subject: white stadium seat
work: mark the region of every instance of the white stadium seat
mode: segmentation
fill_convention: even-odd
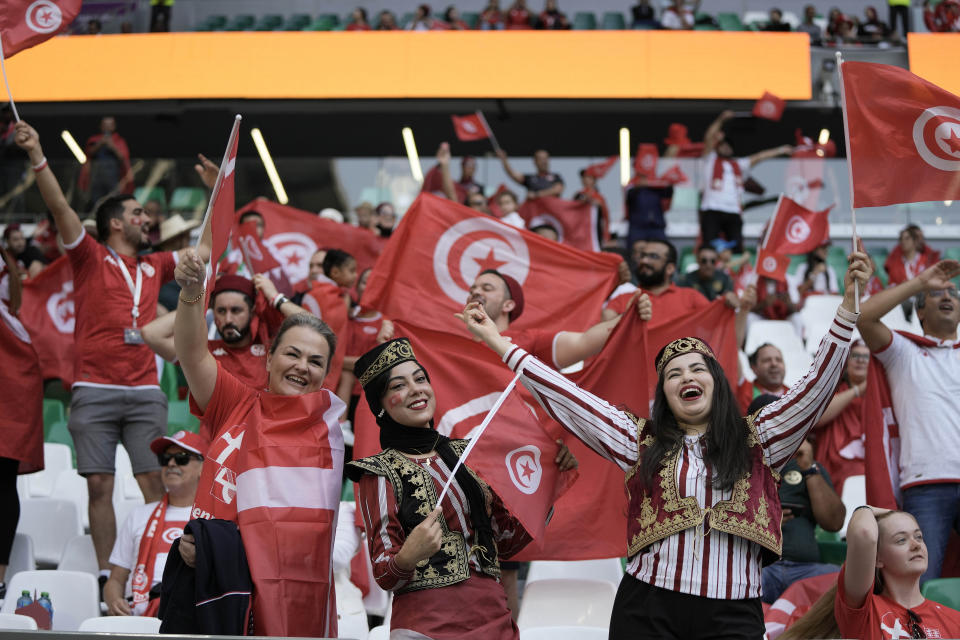
[[[524,591],[518,618],[518,627],[522,630],[529,628],[548,626],[608,627],[610,619],[617,587],[605,580],[544,579],[528,584]]]
[[[86,619],[100,615],[99,596],[99,586],[96,578],[87,573],[55,570],[22,571],[11,579],[7,586],[8,593],[15,594],[25,590],[39,594],[43,592],[49,592],[53,611],[52,630],[69,631],[77,631],[81,622]],[[1,613],[13,613],[16,608],[16,598],[5,598]]]
[[[78,631],[89,633],[114,633],[137,634],[159,634],[161,620],[155,617],[137,616],[99,616],[86,619],[81,622]]]
[[[52,566],[59,565],[66,542],[75,536],[84,534],[77,505],[71,500],[48,498],[30,498],[21,501],[21,512],[17,532],[29,535],[32,539],[37,562]]]
[[[745,347],[745,353],[752,354],[760,344],[769,343],[778,347],[782,352],[786,371],[784,384],[789,387],[799,380],[808,370],[812,362],[812,358],[806,351],[802,341],[790,321],[757,320],[750,324]]]
[[[44,443],[44,469],[24,476],[27,492],[23,497],[52,497],[54,493],[54,487],[57,476],[62,471],[72,469],[72,454],[68,445],[57,443]]]
[[[73,469],[59,471],[54,486],[54,494],[57,498],[70,500],[76,505],[81,519],[83,529],[89,529],[89,512],[88,507],[89,501],[87,483],[86,479],[81,476]]]
[[[520,631],[520,640],[606,640],[609,635],[608,627],[590,627],[578,626],[568,627],[538,627],[525,629]]]
[[[829,329],[836,313],[837,308],[842,300],[842,296],[824,295],[813,295],[805,299],[803,308],[799,312],[802,318],[806,343],[806,350],[811,354],[815,354],[821,340]]]
[[[370,630],[367,640],[389,640],[390,636],[390,632],[389,627],[382,625]]]
[[[30,536],[24,533],[16,533],[4,579],[8,582],[17,573],[21,571],[31,571],[36,570],[36,563],[33,540]]]
[[[67,541],[64,547],[61,560],[58,566],[59,570],[79,571],[89,573],[95,577],[99,576],[99,568],[91,536],[87,534],[74,537]]]
[[[843,526],[839,533],[841,538],[845,538],[847,527],[855,509],[861,505],[867,504],[866,488],[864,475],[849,476],[843,483],[842,495],[841,498],[846,508],[846,515]]]
[[[566,579],[581,579],[604,580],[618,586],[623,576],[623,570],[620,558],[609,558],[596,560],[574,561],[535,561],[531,563],[526,580],[527,585],[540,580],[561,578]]]
[[[36,631],[38,628],[35,620],[31,617],[12,613],[0,613],[0,629],[7,630],[29,630]]]

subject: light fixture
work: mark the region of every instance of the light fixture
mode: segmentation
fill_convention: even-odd
[[[251,131],[251,136],[275,192],[278,203],[286,205],[289,200],[271,156],[268,150],[262,134],[259,128],[253,128]]]
[[[828,129],[822,128],[819,134],[818,143],[821,145],[825,145],[830,139],[830,133]]]
[[[63,130],[61,133],[61,137],[75,157],[79,163],[83,164],[87,162],[87,157],[77,142],[68,130]]]
[[[625,187],[629,184],[630,178],[630,130],[624,127],[619,130],[620,156],[620,178],[621,186]]]
[[[412,130],[409,126],[402,129],[402,135],[406,151],[410,165],[411,172],[413,177],[417,182],[422,184],[424,179],[422,170]]]
[[[948,207],[952,205],[953,201],[951,200],[945,200],[944,203],[944,205]]]

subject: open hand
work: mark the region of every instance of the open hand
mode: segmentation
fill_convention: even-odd
[[[199,163],[194,166],[195,170],[198,174],[206,187],[211,190],[214,188],[219,171],[219,167],[202,154],[198,154]]]
[[[942,260],[924,271],[918,276],[923,283],[925,291],[945,288],[950,286],[950,280],[960,275],[960,262],[953,260]]]

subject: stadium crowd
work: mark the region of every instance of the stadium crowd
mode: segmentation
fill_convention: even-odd
[[[436,355],[412,344],[402,327],[414,317],[386,317],[363,293],[375,285],[382,301],[394,275],[379,273],[345,246],[325,245],[310,256],[308,277],[298,283],[281,267],[258,272],[251,255],[266,249],[273,217],[255,205],[238,212],[231,249],[207,292],[210,229],[134,197],[129,151],[112,118],[103,118],[100,132],[89,139],[81,187],[92,218],[83,221],[62,190],[43,153],[40,135],[27,122],[9,123],[6,140],[24,152],[50,216],[29,239],[15,223],[4,228],[0,315],[4,354],[0,460],[0,591],[20,511],[16,477],[43,468],[41,347],[23,320],[32,299],[23,293],[54,264],[70,264],[75,315],[69,431],[89,497],[89,524],[109,615],[158,615],[168,631],[257,634],[335,636],[338,616],[368,592],[367,563],[378,588],[393,592],[393,637],[517,638],[519,564],[506,562],[531,542],[526,528],[482,475],[454,466],[466,443],[434,428],[441,373],[426,364]],[[761,637],[764,609],[800,580],[839,573],[803,624],[830,625],[845,637],[886,638],[881,629],[897,624],[917,637],[958,637],[960,614],[921,596],[920,585],[954,568],[946,550],[960,514],[960,432],[954,423],[960,362],[956,357],[960,263],[941,259],[915,224],[905,227],[881,266],[861,246],[838,269],[827,234],[787,278],[761,275],[743,235],[743,207],[751,166],[798,150],[787,144],[739,158],[723,131],[735,114],[724,111],[695,144],[683,125],[672,125],[663,157],[698,156],[702,167],[700,230],[691,267],[684,270],[664,218],[676,182],[640,164],[626,194],[627,236],[610,233],[607,204],[594,185],[609,165],[584,167],[574,194],[542,148],[533,154],[535,173],[522,174],[500,150],[504,171],[517,186],[491,190],[476,182],[476,161],[466,156],[455,179],[448,144],[441,145],[424,193],[460,218],[500,221],[544,236],[546,252],[560,246],[566,229],[525,214],[524,203],[564,200],[598,214],[592,231],[611,261],[606,299],[586,326],[560,331],[511,329],[534,295],[491,256],[471,282],[459,316],[466,329],[500,357],[537,401],[567,431],[550,457],[561,473],[588,463],[566,446],[576,440],[626,473],[629,503],[627,564],[610,620],[610,638],[633,637],[639,628],[668,637]],[[716,308],[732,329],[720,344],[681,334],[648,355],[656,390],[635,416],[581,378],[563,376],[571,365],[607,357],[619,327],[680,324]],[[858,505],[851,515],[841,498],[851,478],[889,481],[887,470],[867,466],[865,442],[886,406],[899,421],[898,480],[903,512]],[[390,202],[359,203],[351,214],[326,213],[327,222],[376,238],[381,252],[398,251],[404,226]],[[537,18],[519,0],[504,12],[493,0],[480,17],[485,28],[570,28],[552,0]],[[776,337],[750,341],[751,330],[767,321],[788,321],[813,358],[809,371],[790,371],[797,384],[786,385],[785,348]],[[156,356],[176,365],[198,427],[168,431],[168,396],[161,390]],[[122,442],[146,504],[118,522],[114,510],[115,450]],[[217,576],[233,596],[195,591],[219,602],[198,614],[192,605],[193,579],[223,566],[250,568]],[[822,561],[817,536],[846,528],[847,552],[844,567]],[[364,401],[377,425],[379,445],[357,457]],[[923,336],[893,332],[883,319],[901,309],[917,318]],[[816,333],[803,309],[824,296],[835,296]],[[338,512],[341,490],[355,483],[358,516]],[[218,166],[201,155],[195,170],[208,189],[216,183]],[[868,11],[856,38],[891,36]],[[670,27],[670,11],[656,18],[665,28],[687,28],[682,0],[676,0],[678,27]],[[438,28],[425,4],[409,29]],[[739,352],[753,344],[733,372],[722,352]],[[557,281],[550,296],[562,301],[567,283]],[[436,503],[445,482],[453,483],[449,501]],[[351,23],[370,28],[362,8]],[[451,7],[444,22],[462,24]],[[174,528],[184,536],[153,535]],[[281,489],[291,482],[302,496]]]

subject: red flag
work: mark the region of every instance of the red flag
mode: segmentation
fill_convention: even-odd
[[[343,290],[327,278],[323,278],[306,291],[301,301],[301,306],[323,320],[340,339],[340,346],[335,351],[329,365],[323,386],[336,392],[339,382],[346,350],[346,342],[344,338],[348,333],[349,317]]]
[[[862,405],[861,423],[864,429],[865,467],[870,471],[866,475],[866,490],[868,503],[882,508],[897,509],[900,495],[899,462],[900,444],[899,427],[893,408],[893,404],[884,366],[877,358],[871,357],[868,371],[867,384]],[[919,337],[903,332],[897,332],[915,342]]]
[[[227,250],[234,224],[235,196],[234,180],[237,155],[237,147],[239,135],[234,136],[232,131],[232,138],[225,163],[222,168],[222,178],[217,185],[210,204],[210,222],[212,235],[210,273],[206,285],[207,301],[213,290],[219,268],[219,259]],[[235,123],[234,130],[239,129]]]
[[[752,113],[755,117],[776,121],[780,121],[786,106],[786,102],[770,92],[765,91],[762,97],[758,99],[753,108]]]
[[[462,311],[469,295],[469,288],[478,274],[487,268],[495,268],[515,278],[524,287],[525,311],[510,328],[521,330],[529,328],[581,331],[596,323],[603,302],[617,284],[617,266],[621,258],[612,254],[583,252],[511,226],[461,205],[429,194],[421,194],[410,207],[392,236],[369,279],[362,303],[365,308],[377,309],[389,318],[424,328],[465,335],[467,330],[453,314]],[[557,287],[562,284],[563,296],[557,296]]]
[[[668,169],[659,179],[670,185],[680,184],[688,182],[689,180],[688,176],[681,170],[679,165],[677,164]]]
[[[424,176],[424,180],[421,187],[421,191],[444,197],[445,197],[443,189],[441,168],[439,164],[432,167]],[[453,181],[453,187],[459,203],[466,203],[467,190],[460,183]]]
[[[312,255],[320,248],[337,248],[347,252],[357,260],[359,273],[373,265],[387,241],[369,230],[322,218],[310,212],[272,202],[264,198],[258,198],[237,211],[237,217],[248,211],[256,211],[264,217],[263,245],[280,263],[290,283],[295,286],[307,280],[309,272],[309,262]]]
[[[583,251],[600,251],[600,245],[597,233],[597,207],[587,200],[570,201],[554,197],[545,197],[525,201],[519,208],[518,213],[526,222],[529,229],[546,223],[557,230],[558,241]]]
[[[841,67],[843,84],[849,160],[852,174],[854,207],[869,207],[911,202],[960,199],[960,98],[900,67],[862,62],[846,62]]]
[[[832,206],[822,211],[816,212],[805,208],[785,196],[781,196],[776,210],[772,218],[772,224],[767,233],[767,239],[763,245],[764,252],[791,255],[800,255],[808,253],[822,244],[824,239],[829,237],[829,228],[828,215]]]
[[[239,226],[234,233],[246,264],[253,274],[266,274],[276,287],[279,293],[289,296],[294,295],[294,289],[280,263],[261,241],[257,231],[257,222],[249,221]]]
[[[489,138],[490,134],[482,117],[477,113],[461,116],[451,115],[451,117],[457,138],[462,141],[475,141]]]
[[[611,156],[602,162],[590,165],[583,170],[586,174],[598,179],[604,177],[618,160],[618,156]]]
[[[838,572],[798,580],[789,586],[765,613],[764,618],[766,633],[765,637],[772,640],[778,637],[798,620],[828,591],[837,584]]]
[[[656,145],[651,143],[641,143],[638,147],[634,161],[634,170],[637,176],[643,175],[649,178],[656,178],[656,173],[657,164],[659,157],[659,152]]]
[[[23,50],[39,44],[65,30],[77,16],[81,8],[81,0],[9,0],[4,2],[0,16],[0,37],[3,47],[3,56],[9,57]]]
[[[786,276],[787,270],[790,264],[790,257],[765,250],[761,248],[758,252],[756,267],[756,272],[758,276],[762,276],[783,282],[786,282]]]
[[[33,278],[24,281],[22,302],[20,316],[31,337],[34,347],[38,353],[43,379],[60,379],[68,389],[72,384],[74,375],[74,334],[75,314],[73,292],[74,287],[72,270],[67,256],[62,256]]]

